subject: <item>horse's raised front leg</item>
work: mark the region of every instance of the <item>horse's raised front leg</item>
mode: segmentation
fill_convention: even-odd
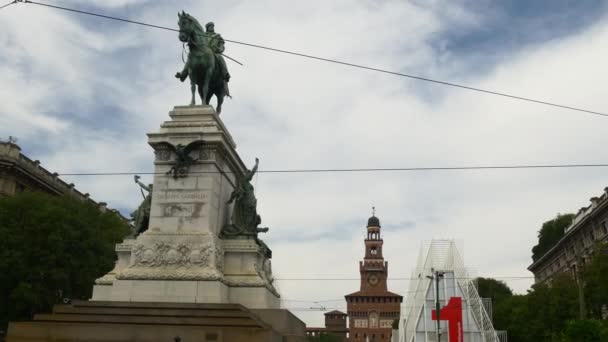
[[[187,66],[187,64],[181,72],[177,72],[175,75],[176,78],[180,79],[181,83],[182,82],[187,78],[189,74],[189,70]]]
[[[192,96],[190,105],[193,106],[195,105],[195,101],[196,85],[194,82],[191,82],[191,92]]]

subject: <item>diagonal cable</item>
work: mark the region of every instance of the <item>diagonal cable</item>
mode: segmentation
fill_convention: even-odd
[[[307,169],[286,169],[264,170],[258,170],[257,173],[335,173],[358,172],[388,172],[392,171],[396,172],[417,171],[446,171],[469,170],[501,170],[524,169],[549,169],[572,168],[593,168],[608,167],[608,163],[600,163],[596,164],[567,164],[523,165],[505,165],[483,166],[465,166],[443,167],[413,167],[391,168],[363,168]],[[162,175],[166,173],[144,172],[103,172],[81,173],[67,173],[59,173],[60,176],[110,176],[133,175],[137,174],[146,175]],[[228,173],[230,173],[225,171],[190,171],[191,174]]]
[[[18,2],[19,1],[15,0],[11,2],[4,5],[0,6],[0,10],[4,8],[14,4]]]

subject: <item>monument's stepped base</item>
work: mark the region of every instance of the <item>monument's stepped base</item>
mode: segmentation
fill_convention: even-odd
[[[296,342],[305,341],[305,324],[288,311],[280,309],[270,309],[250,310],[240,305],[232,304],[143,303],[84,301],[78,301],[68,305],[55,305],[52,314],[37,314],[32,322],[11,322],[6,342],[76,341],[111,341],[156,342],[163,341],[172,342],[179,336],[182,342],[201,341],[231,342],[236,341],[259,341]]]

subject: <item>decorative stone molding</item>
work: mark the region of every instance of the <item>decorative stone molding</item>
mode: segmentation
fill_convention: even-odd
[[[112,272],[110,272],[102,277],[96,280],[95,279],[95,284],[98,285],[112,285],[113,283],[116,278],[115,274]]]
[[[115,245],[115,251],[118,252],[131,252],[133,245],[135,241],[134,239],[125,239],[123,242]]]
[[[271,263],[271,259],[266,259],[262,262],[262,266],[259,264],[255,264],[254,267],[259,276],[262,280],[264,282],[264,286],[271,291],[275,295],[279,296],[278,292],[273,284],[274,278],[272,274]]]
[[[171,157],[171,152],[169,149],[163,148],[159,148],[155,150],[156,160],[159,161],[169,161]]]
[[[202,244],[186,244],[184,243],[172,244],[160,241],[150,245],[144,244],[138,244],[134,246],[132,253],[133,255],[131,267],[165,267],[165,266],[190,268],[191,267],[205,267],[214,265],[212,258],[217,253],[213,244],[209,242]]]
[[[204,161],[215,160],[218,152],[216,148],[202,148],[190,154],[196,158],[195,161]],[[176,159],[174,153],[169,149],[163,146],[155,147],[155,160],[159,162],[172,162]]]
[[[218,246],[216,246],[215,251],[215,266],[218,271],[223,273],[224,267],[224,252],[222,248]]]
[[[127,265],[130,258],[133,245],[135,243],[135,239],[127,238],[121,243],[115,245],[115,250],[118,256],[118,260],[116,260],[115,267],[108,273],[95,281],[95,284],[100,285],[112,285],[116,277],[117,273],[120,273],[121,269]]]
[[[161,125],[161,127],[165,128],[184,127],[202,127],[209,126],[209,124],[207,124],[200,122],[166,122]]]
[[[274,281],[274,278],[272,274],[271,264],[271,260],[270,259],[266,259],[262,262],[262,266],[260,268],[259,264],[255,264],[254,268],[255,267],[256,271],[260,277],[266,281],[269,285],[272,285]]]
[[[227,277],[222,280],[227,285],[233,287],[266,287],[266,282],[262,279],[256,276],[244,278],[237,278]]]
[[[222,274],[216,270],[211,268],[199,268],[195,269],[175,268],[145,268],[135,267],[126,269],[116,276],[117,279],[126,280],[124,279],[133,280],[210,280],[222,280]]]

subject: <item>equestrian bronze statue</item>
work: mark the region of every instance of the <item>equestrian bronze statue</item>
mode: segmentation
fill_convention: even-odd
[[[192,16],[183,11],[178,14],[179,36],[179,40],[188,45],[189,50],[187,59],[182,71],[176,73],[175,77],[179,79],[183,82],[188,76],[190,80],[192,97],[190,105],[195,105],[195,95],[197,86],[202,103],[208,105],[212,96],[215,95],[217,99],[217,105],[216,110],[218,114],[221,113],[222,106],[225,96],[230,96],[228,88],[228,82],[230,78],[222,53],[224,50],[224,40],[214,29],[214,24],[210,22],[206,25],[207,31],[206,33],[198,21]]]

